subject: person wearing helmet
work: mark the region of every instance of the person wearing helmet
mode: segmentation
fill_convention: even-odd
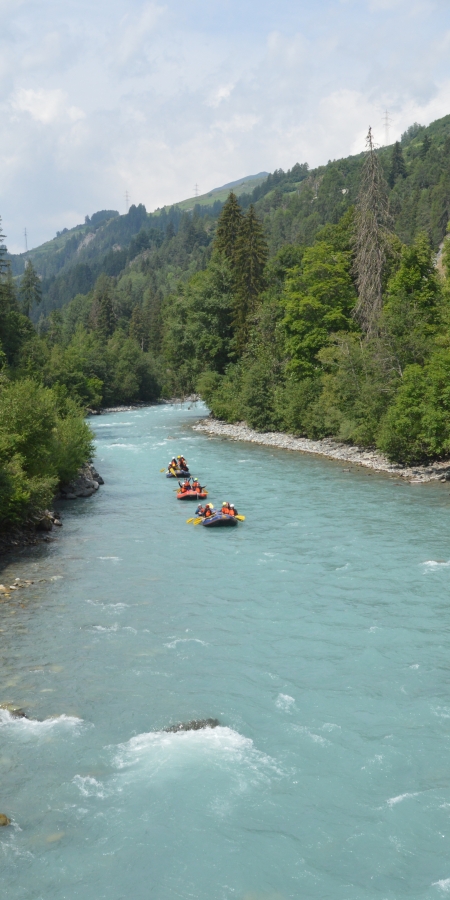
[[[208,518],[212,516],[213,514],[213,507],[212,503],[208,503],[205,508],[205,518]]]
[[[178,471],[178,463],[176,459],[174,458],[173,457],[170,463],[169,464],[168,469],[169,473],[171,471],[175,472]]]
[[[182,484],[179,482],[181,493],[185,493],[188,491],[192,490],[190,482],[190,479],[186,479]]]
[[[206,507],[205,507],[201,504],[200,503],[195,512],[196,516],[205,517],[206,511]]]
[[[198,493],[202,493],[204,489],[200,484],[197,478],[194,478],[192,484],[192,489]]]
[[[237,516],[238,514],[238,512],[234,505],[235,504],[229,504],[229,514],[233,516]]]
[[[230,513],[230,504],[226,501],[225,500],[222,504],[222,510],[221,508],[222,514],[227,515]]]
[[[182,455],[177,456],[178,463],[178,467],[179,465],[180,470],[185,472],[189,471],[187,463],[185,459]]]

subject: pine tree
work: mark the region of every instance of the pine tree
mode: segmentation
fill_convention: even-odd
[[[90,317],[91,324],[101,339],[106,342],[113,333],[116,325],[116,318],[113,305],[111,293],[111,280],[107,276],[103,274],[97,280]]]
[[[26,264],[25,270],[20,283],[20,293],[22,301],[22,310],[25,316],[29,316],[30,312],[34,305],[38,305],[41,301],[42,297],[41,285],[39,277],[30,259]]]
[[[382,307],[382,279],[386,256],[386,245],[391,221],[386,183],[380,161],[375,151],[371,127],[369,130],[366,141],[366,156],[362,168],[360,188],[356,209],[354,246],[355,252],[354,269],[356,276],[358,291],[358,300],[355,311],[355,315],[364,331],[369,335],[376,333],[379,315]]]
[[[403,156],[403,152],[399,141],[397,141],[394,145],[392,153],[391,168],[388,180],[390,188],[393,188],[398,179],[406,177],[407,173],[406,167]]]
[[[5,235],[1,233],[2,225],[1,216],[0,218],[0,279],[5,276],[7,271],[8,265],[6,258],[6,248],[4,244]]]
[[[234,192],[230,192],[229,196],[219,216],[215,239],[215,248],[225,256],[229,261],[233,259],[237,239],[244,217],[236,196]]]
[[[420,150],[420,155],[421,159],[425,159],[426,156],[431,146],[431,140],[428,134],[425,134],[422,145],[421,152]]]
[[[248,330],[248,317],[255,310],[256,301],[264,286],[264,270],[268,255],[268,247],[263,227],[256,214],[252,204],[246,215],[242,218],[240,228],[235,241],[234,252],[232,260],[235,302],[234,325],[237,342],[241,352],[244,348]]]
[[[142,308],[139,304],[135,304],[132,311],[129,329],[129,335],[140,347],[143,352],[146,348],[146,332],[144,318]]]

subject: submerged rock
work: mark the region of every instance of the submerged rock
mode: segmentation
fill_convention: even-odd
[[[23,709],[18,707],[13,704],[7,703],[3,703],[5,704],[0,704],[0,709],[6,710],[12,717],[19,718],[24,718],[28,719],[28,717]]]
[[[7,826],[11,824],[11,820],[4,814],[0,814],[0,827],[3,826]]]
[[[199,730],[209,728],[217,728],[220,724],[219,719],[207,718],[208,719],[191,720],[193,721],[179,723],[175,725],[169,726],[163,729],[164,732],[176,733],[183,731]]]

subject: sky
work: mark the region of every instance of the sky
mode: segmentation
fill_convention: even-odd
[[[84,222],[84,216],[102,208],[125,211],[127,191],[131,203],[144,203],[149,210],[193,196],[195,183],[201,193],[247,175],[308,161],[312,167],[362,150],[369,124],[379,145],[385,142],[383,115],[387,108],[391,122],[389,137],[391,143],[415,120],[425,125],[450,112],[450,0],[220,0],[2,0],[0,42],[0,213],[10,252],[23,252],[25,227],[30,248],[52,238],[58,230]]]

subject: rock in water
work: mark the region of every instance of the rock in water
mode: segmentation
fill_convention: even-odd
[[[163,729],[164,732],[176,733],[182,731],[199,730],[209,728],[217,728],[220,724],[219,719],[206,718],[208,719],[192,720],[193,721],[179,723],[175,725],[169,726]]]
[[[0,814],[0,827],[2,826],[6,826],[11,824],[11,820],[4,814]]]

